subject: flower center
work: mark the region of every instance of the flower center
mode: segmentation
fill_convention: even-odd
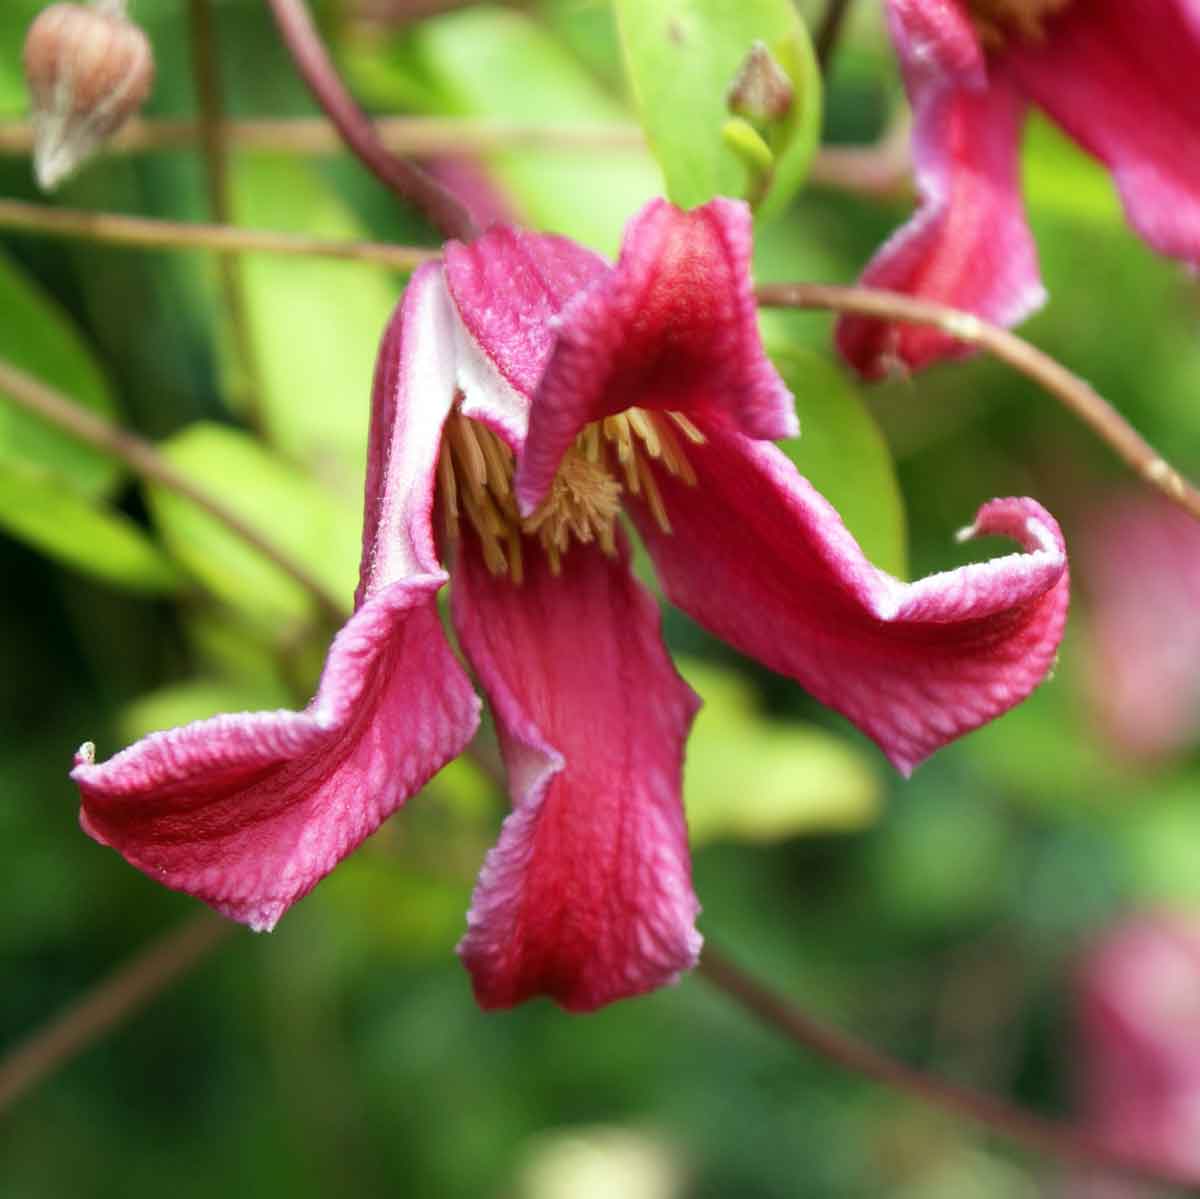
[[[999,48],[1010,38],[1040,42],[1045,39],[1045,21],[1068,6],[1073,0],[966,0],[972,21],[984,45],[992,49]]]
[[[635,408],[586,426],[564,456],[546,498],[528,518],[520,518],[512,485],[514,460],[506,444],[486,426],[452,411],[446,422],[438,468],[438,502],[448,537],[457,539],[462,518],[469,520],[479,537],[486,565],[494,575],[509,574],[517,584],[523,579],[523,539],[535,539],[556,575],[560,573],[562,558],[574,540],[587,545],[596,541],[607,555],[616,553],[615,528],[624,490],[642,497],[662,531],[670,533],[670,525],[654,472],[660,469],[692,486],[698,481],[686,454],[685,444],[702,445],[706,438],[686,416],[675,412],[654,412]]]

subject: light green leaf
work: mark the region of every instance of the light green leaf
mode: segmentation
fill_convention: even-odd
[[[807,33],[790,0],[615,0],[629,80],[647,137],[664,173],[670,199],[688,208],[720,194],[752,198],[761,213],[778,212],[800,186],[818,141],[821,109],[820,75]],[[737,151],[756,130],[740,118],[731,125],[726,93],[755,42],[763,42],[794,87],[792,105],[785,117],[757,124],[757,132],[775,161],[765,173],[751,164],[749,178],[745,156]]]
[[[356,578],[361,516],[356,495],[352,506],[332,496],[295,467],[277,457],[246,434],[233,429],[199,422],[161,445],[162,452],[184,474],[220,498],[246,522],[301,563],[334,594],[345,596],[348,607]],[[313,613],[313,598],[294,580],[212,516],[166,488],[149,487],[150,508],[168,546],[180,563],[218,597],[269,626],[304,620]]]
[[[864,405],[853,383],[834,363],[812,351],[791,347],[771,349],[771,356],[795,397],[802,436],[780,444],[803,475],[834,505],[868,557],[877,566],[903,579],[907,571],[906,518],[892,458],[876,422]]]
[[[252,254],[241,261],[255,364],[261,377],[263,414],[271,441],[331,489],[356,501],[362,491],[372,374],[383,328],[402,291],[403,279],[372,265]],[[255,155],[239,157],[232,172],[238,221],[253,227],[287,229],[336,239],[363,240],[362,227],[312,165],[281,157]]]
[[[579,62],[543,29],[522,14],[479,6],[423,23],[415,35],[426,67],[442,84],[442,91],[454,97],[455,114],[504,122],[572,125],[629,123],[629,112],[600,88]],[[616,253],[625,221],[638,207],[661,190],[659,175],[644,148],[565,151],[527,148],[489,155],[487,160],[531,226],[568,235],[610,256]]]
[[[62,391],[75,402],[106,416],[115,410],[109,387],[92,355],[60,309],[15,263],[0,253],[0,357]],[[114,461],[5,400],[0,389],[0,463],[34,464],[67,479],[78,493],[93,496],[104,493],[120,474]]]
[[[854,746],[830,733],[812,726],[768,721],[756,708],[752,688],[735,673],[697,660],[676,660],[685,678],[704,701],[688,743],[685,776],[685,793],[689,830],[693,845],[719,839],[771,842],[807,833],[857,830],[873,822],[878,812],[881,795],[879,782]]]
[[[101,580],[132,590],[154,593],[173,590],[183,582],[180,574],[140,527],[122,513],[77,492],[67,482],[49,472],[27,464],[0,462],[0,527],[65,564]]]
[[[1121,224],[1121,208],[1109,174],[1100,164],[1086,154],[1046,119],[1035,114],[1028,123],[1023,145],[1023,182],[1025,203],[1032,213],[1051,213],[1105,226]]]
[[[196,678],[150,691],[123,707],[117,717],[117,731],[124,742],[133,742],[152,732],[172,728],[223,713],[268,710],[289,706],[289,698],[284,690],[270,680],[254,683],[248,680],[232,680],[221,678]]]

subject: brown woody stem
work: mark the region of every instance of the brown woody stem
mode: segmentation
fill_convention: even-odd
[[[878,1082],[907,1096],[977,1124],[1015,1145],[1068,1163],[1126,1175],[1155,1184],[1197,1191],[1197,1180],[1164,1164],[1118,1149],[1084,1130],[1043,1118],[997,1098],[914,1069],[838,1029],[817,1020],[730,960],[707,942],[697,972],[754,1017],[789,1040],[847,1072]]]
[[[379,139],[370,120],[347,91],[330,58],[303,0],[268,0],[283,41],[315,99],[331,120],[349,148],[378,179],[398,196],[418,208],[443,237],[468,240],[478,233],[468,212],[451,193],[418,167],[393,155]]]
[[[178,471],[151,443],[81,406],[48,385],[7,362],[0,359],[0,396],[125,464],[138,476],[168,489],[185,498],[217,520],[281,569],[312,595],[321,610],[333,623],[340,624],[346,615],[347,605],[287,552],[265,538],[226,505]]]
[[[1049,355],[1009,331],[960,310],[894,293],[861,287],[800,283],[760,285],[756,291],[760,305],[825,310],[937,328],[953,338],[987,351],[1039,385],[1084,422],[1135,472],[1195,518],[1200,519],[1200,492],[1184,479],[1095,389]]]

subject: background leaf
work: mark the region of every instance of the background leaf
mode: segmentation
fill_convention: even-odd
[[[154,593],[168,592],[179,587],[183,578],[140,526],[124,514],[77,492],[69,483],[47,471],[8,462],[0,468],[0,526],[59,561],[103,581],[133,590]]]
[[[10,259],[0,254],[0,357],[62,391],[71,400],[108,417],[114,413],[114,403],[106,381],[90,351],[58,306]],[[0,468],[12,463],[37,465],[68,479],[79,494],[96,496],[107,490],[121,473],[112,459],[87,446],[22,409],[4,401],[0,389]]]
[[[676,657],[679,670],[704,701],[688,742],[685,775],[685,800],[690,840],[697,846],[719,839],[768,843],[807,833],[856,830],[870,824],[878,813],[882,789],[857,748],[828,731],[795,723],[777,724],[762,718],[753,687],[735,672],[692,658]]]
[[[284,461],[240,430],[198,422],[161,445],[162,454],[187,476],[214,493],[245,520],[302,563],[333,592],[345,597],[348,609],[354,587],[360,543],[361,516],[356,497],[353,505],[335,498],[297,468]],[[165,541],[179,561],[216,596],[267,624],[303,620],[313,612],[313,599],[300,585],[208,514],[180,496],[161,487],[148,488],[151,509]]]
[[[793,111],[769,140],[776,153],[775,174],[763,208],[777,212],[799,187],[816,144],[821,112],[820,79],[806,31],[791,0],[655,0],[615,0],[630,84],[647,138],[664,172],[668,196],[680,206],[693,207],[717,195],[744,196],[748,185],[747,170],[721,133],[730,116],[725,94],[755,41],[763,41],[792,81],[794,89]]]
[[[876,422],[863,403],[853,382],[838,366],[820,354],[797,347],[771,347],[771,356],[795,398],[801,426],[801,437],[779,443],[798,469],[836,508],[872,563],[900,578],[906,577],[907,563],[905,511],[890,453]]]

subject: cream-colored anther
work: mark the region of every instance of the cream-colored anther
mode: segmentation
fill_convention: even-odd
[[[616,526],[624,491],[641,497],[656,523],[668,534],[672,528],[655,472],[661,470],[692,487],[698,482],[684,445],[702,446],[705,435],[683,414],[632,409],[587,426],[564,455],[545,499],[528,518],[520,518],[513,490],[514,457],[506,444],[488,428],[453,411],[446,422],[437,472],[439,506],[446,535],[453,540],[460,536],[462,517],[467,517],[478,536],[486,566],[495,575],[507,574],[518,584],[524,576],[524,538],[534,539],[555,574],[561,573],[562,560],[573,542],[598,544],[606,555],[616,554]]]
[[[1045,39],[1045,22],[1073,2],[1086,3],[1088,0],[968,0],[968,8],[973,22],[984,44],[990,48],[998,48],[1012,37],[1040,42]]]

